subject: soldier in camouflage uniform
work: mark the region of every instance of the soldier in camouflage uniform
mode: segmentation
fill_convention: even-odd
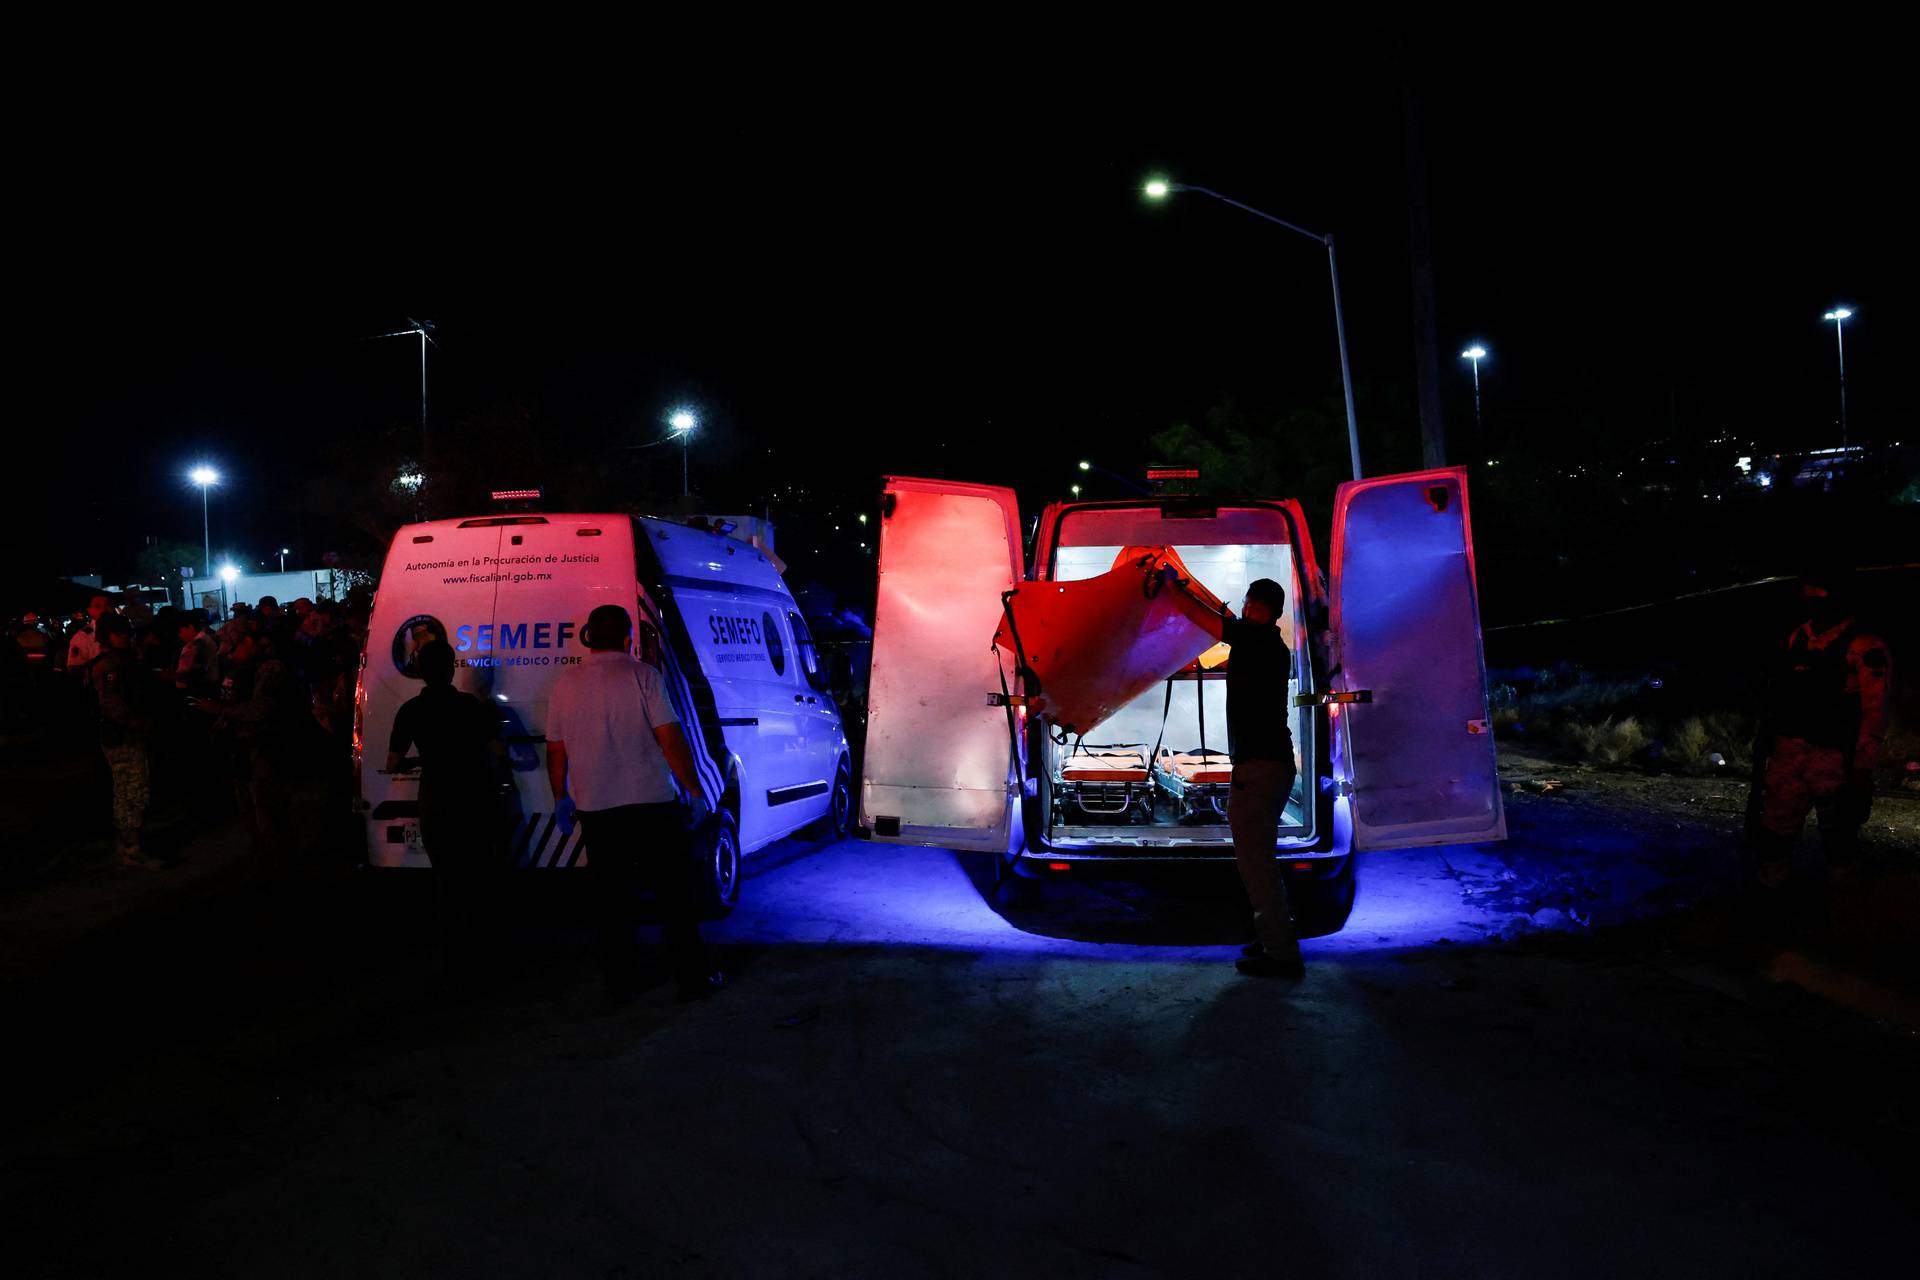
[[[163,869],[167,864],[146,854],[142,847],[142,830],[149,799],[148,740],[153,728],[147,673],[133,657],[131,624],[117,614],[106,613],[93,623],[100,652],[86,670],[99,718],[102,748],[111,772],[118,862],[123,866],[146,870]]]

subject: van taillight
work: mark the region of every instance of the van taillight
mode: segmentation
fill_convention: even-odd
[[[1049,862],[1048,869],[1052,871],[1061,872],[1069,871],[1071,868],[1071,864],[1066,862]]]

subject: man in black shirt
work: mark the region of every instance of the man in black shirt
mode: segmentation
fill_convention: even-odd
[[[1254,976],[1300,978],[1303,966],[1286,891],[1274,863],[1278,825],[1296,778],[1288,693],[1292,658],[1276,624],[1285,606],[1285,590],[1275,581],[1263,578],[1249,584],[1239,620],[1228,616],[1220,638],[1229,645],[1227,715],[1233,774],[1228,816],[1239,871],[1252,906],[1258,940],[1236,964],[1240,972]]]
[[[424,644],[414,657],[426,688],[399,708],[390,737],[386,771],[401,772],[409,747],[418,747],[420,829],[430,858],[441,903],[443,936],[450,976],[477,977],[492,968],[484,952],[487,918],[498,888],[494,880],[504,868],[503,832],[495,782],[496,767],[504,757],[496,714],[477,697],[453,689],[456,655],[444,639]]]

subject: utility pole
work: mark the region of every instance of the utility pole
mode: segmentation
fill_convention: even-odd
[[[1421,433],[1423,467],[1436,468],[1447,465],[1446,436],[1439,389],[1437,314],[1432,259],[1432,233],[1428,208],[1426,163],[1421,109],[1411,84],[1403,86],[1410,250],[1414,311],[1414,368]]]

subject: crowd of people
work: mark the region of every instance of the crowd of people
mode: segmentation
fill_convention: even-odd
[[[159,871],[173,864],[149,845],[146,830],[151,813],[173,810],[202,821],[236,812],[255,852],[281,866],[296,853],[290,814],[294,792],[312,785],[323,790],[328,812],[346,813],[350,794],[354,682],[364,641],[368,600],[293,600],[284,607],[271,595],[218,619],[205,610],[116,604],[106,594],[95,594],[84,612],[58,628],[32,612],[15,621],[6,651],[4,720],[13,729],[90,726],[112,778],[112,814],[117,861],[127,868]]]
[[[285,869],[315,831],[321,847],[358,848],[358,835],[330,843],[323,823],[293,821],[298,796],[316,813],[351,822],[353,701],[370,600],[280,602],[269,596],[217,623],[205,610],[118,608],[102,593],[58,632],[30,614],[15,622],[9,652],[7,718],[94,734],[111,779],[115,859],[125,868],[161,872],[176,863],[146,837],[151,813],[181,813],[187,828],[236,815],[262,868]],[[599,953],[612,997],[623,1002],[644,985],[635,939],[635,891],[652,882],[680,998],[699,998],[725,982],[698,935],[699,894],[690,844],[699,814],[711,814],[674,711],[653,668],[630,654],[632,618],[616,605],[594,609],[583,633],[590,661],[560,680],[548,737],[548,764],[562,828],[584,823],[596,841],[589,869],[601,918]],[[421,634],[411,670],[423,684],[395,719],[385,764],[387,771],[420,773],[420,827],[432,847],[440,931],[449,975],[458,981],[492,981],[501,973],[492,935],[505,894],[507,822],[500,800],[505,762],[498,718],[487,704],[453,687],[457,658],[443,634]]]

